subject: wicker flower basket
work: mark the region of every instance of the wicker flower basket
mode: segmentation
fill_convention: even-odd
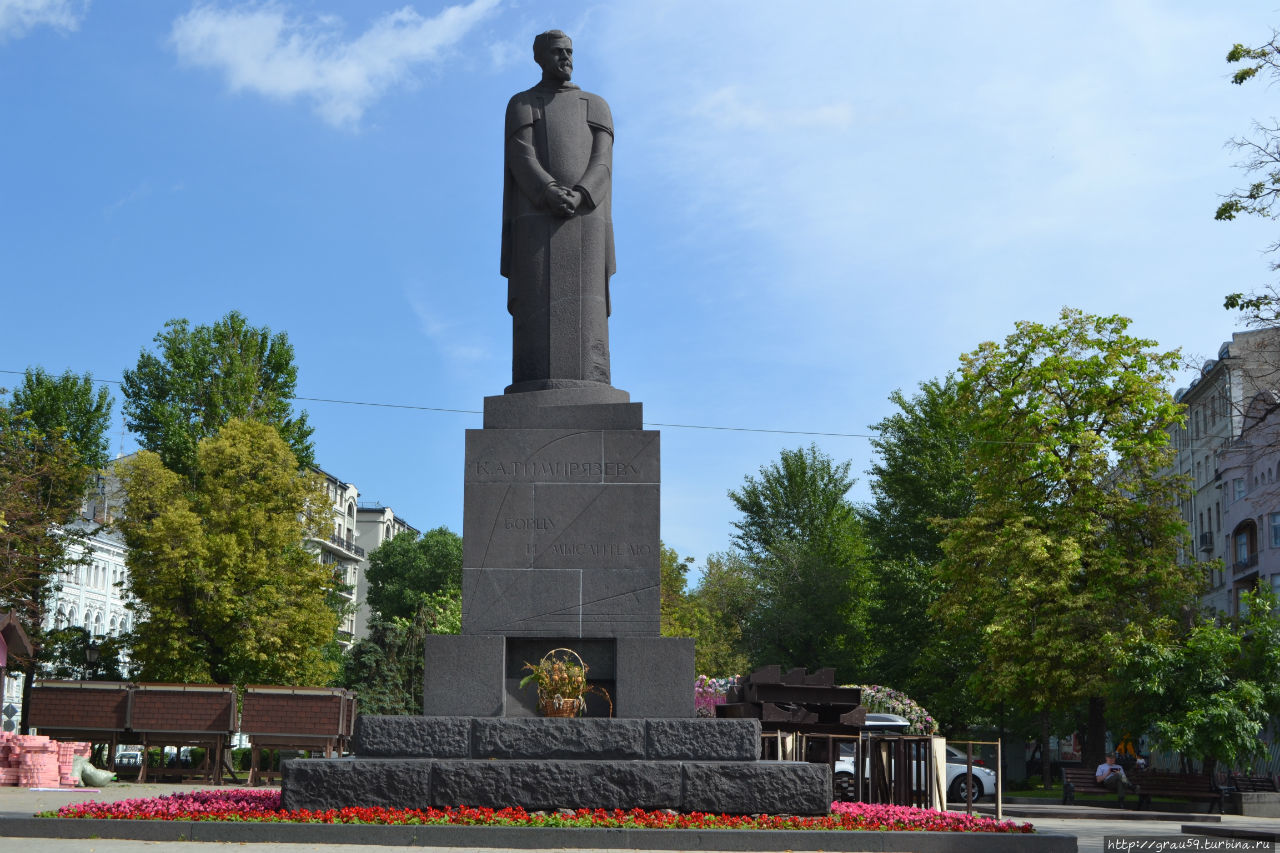
[[[585,704],[584,699],[563,699],[559,694],[549,697],[539,692],[538,712],[545,717],[560,717],[567,718],[579,716]]]
[[[586,707],[585,694],[594,692],[603,695],[609,702],[612,717],[612,700],[603,688],[588,684],[587,677],[588,667],[578,653],[569,648],[556,648],[546,653],[537,665],[526,663],[524,668],[531,673],[521,681],[521,688],[532,682],[536,683],[538,694],[537,707],[541,716],[569,718],[584,715]]]

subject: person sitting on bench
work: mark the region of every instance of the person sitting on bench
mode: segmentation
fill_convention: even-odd
[[[1095,778],[1097,783],[1109,789],[1113,790],[1118,794],[1120,802],[1123,803],[1130,783],[1123,768],[1116,763],[1115,753],[1108,753],[1105,757],[1105,763],[1099,765],[1095,772]]]

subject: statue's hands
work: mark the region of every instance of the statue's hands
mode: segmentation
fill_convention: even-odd
[[[562,214],[567,217],[573,215],[581,205],[583,198],[582,193],[574,189],[565,189],[563,193],[563,201],[561,209]]]
[[[569,218],[574,214],[581,200],[581,193],[553,182],[544,189],[544,206],[562,218]]]

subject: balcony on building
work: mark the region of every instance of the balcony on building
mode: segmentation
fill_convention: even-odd
[[[1256,552],[1248,555],[1244,559],[1236,561],[1233,565],[1233,570],[1234,576],[1238,578],[1241,575],[1253,570],[1255,573],[1259,562],[1259,556]]]
[[[353,540],[349,538],[345,539],[335,535],[327,537],[316,537],[317,541],[330,550],[335,552],[344,557],[358,559],[363,559],[366,551],[361,547],[354,544]]]

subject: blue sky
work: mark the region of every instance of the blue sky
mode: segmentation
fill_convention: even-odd
[[[1277,113],[1277,91],[1264,82],[1232,87],[1224,57],[1233,42],[1261,43],[1280,21],[1274,2],[829,2],[823,3],[481,0],[453,7],[423,0],[283,0],[271,3],[0,1],[0,371],[39,365],[117,380],[170,317],[208,324],[233,309],[288,335],[298,355],[300,396],[475,411],[510,381],[510,323],[498,270],[503,110],[508,96],[536,82],[532,35],[557,26],[575,37],[575,81],[609,99],[616,124],[613,203],[618,261],[611,326],[614,383],[644,404],[646,422],[865,435],[890,410],[887,394],[953,370],[961,353],[1009,333],[1017,320],[1053,321],[1062,306],[1133,317],[1135,330],[1197,360],[1211,356],[1236,325],[1221,296],[1265,284],[1274,223],[1212,220],[1219,195],[1242,182],[1224,140]],[[479,415],[307,402],[321,465],[421,528],[462,525],[463,430],[481,425]],[[813,442],[860,473],[852,497],[866,500],[867,439],[670,428],[663,428],[663,540],[698,561],[728,546],[734,511],[725,493],[786,449]]]

